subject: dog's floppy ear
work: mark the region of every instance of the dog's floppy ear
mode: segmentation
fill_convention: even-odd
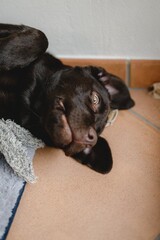
[[[112,168],[112,166],[113,164],[111,151],[109,145],[105,139],[101,137],[99,137],[97,142],[96,144],[91,150],[88,154],[83,152],[78,153],[73,156],[73,158],[85,165],[98,172],[104,174],[109,172]]]
[[[112,109],[117,109],[121,110],[124,109],[128,109],[134,106],[135,104],[132,98],[131,97],[128,89],[124,82],[118,77],[114,75],[109,73],[104,69],[100,67],[88,66],[90,67],[85,67],[85,71],[90,74],[102,84],[107,90],[109,92],[111,103],[110,105]]]

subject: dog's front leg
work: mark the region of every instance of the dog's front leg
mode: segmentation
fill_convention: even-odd
[[[45,35],[40,31],[36,29],[27,26],[21,25],[21,26],[6,24],[0,24],[0,71],[7,71],[18,67],[22,68],[28,65],[40,56],[45,52],[48,46],[48,41]]]

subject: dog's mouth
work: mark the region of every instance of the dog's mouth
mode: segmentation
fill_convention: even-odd
[[[63,114],[61,119],[62,119],[63,128],[62,131],[61,136],[62,134],[62,148],[67,156],[71,156],[75,154],[83,151],[85,154],[89,154],[91,151],[92,147],[96,144],[97,140],[97,136],[96,131],[92,129],[90,130],[93,136],[95,137],[89,137],[92,139],[88,139],[88,137],[86,137],[86,131],[88,134],[87,130],[84,130],[80,129],[73,130],[73,129],[70,125],[65,114]]]
[[[84,142],[80,142],[82,143],[73,140],[71,143],[72,144],[70,144],[63,149],[65,153],[66,156],[74,156],[72,155],[76,154],[80,152],[84,152],[87,156],[90,153],[93,146],[87,145],[88,144]]]
[[[98,138],[97,133],[93,126],[85,126],[85,124],[80,123],[78,124],[75,119],[75,121],[73,121],[74,114],[69,116],[65,115],[66,110],[64,106],[62,101],[58,99],[56,108],[50,112],[50,113],[47,118],[46,116],[45,125],[45,129],[47,132],[53,145],[54,146],[63,149],[64,153],[68,156],[72,156],[80,152],[85,152],[83,153],[88,154],[92,151],[91,150],[96,143]]]

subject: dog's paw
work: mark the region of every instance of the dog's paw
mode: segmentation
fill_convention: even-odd
[[[84,68],[86,69],[85,70],[89,72],[95,79],[103,83],[103,84],[107,84],[109,83],[110,75],[105,69],[101,67],[92,66],[88,66]]]
[[[105,69],[101,68],[97,68],[98,72],[97,77],[98,80],[104,84],[109,84],[110,76],[110,75]]]
[[[85,165],[98,172],[104,174],[109,173],[112,168],[113,163],[111,151],[109,145],[106,140],[101,137],[99,137],[96,145],[88,152],[84,151],[74,155],[73,158]]]

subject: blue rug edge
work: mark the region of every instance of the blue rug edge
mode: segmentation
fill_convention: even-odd
[[[17,210],[23,194],[24,190],[25,190],[26,182],[23,182],[23,185],[19,192],[19,194],[17,198],[17,200],[13,209],[12,208],[12,213],[9,219],[8,224],[5,229],[5,231],[1,239],[1,240],[5,240],[7,236],[13,221]]]

